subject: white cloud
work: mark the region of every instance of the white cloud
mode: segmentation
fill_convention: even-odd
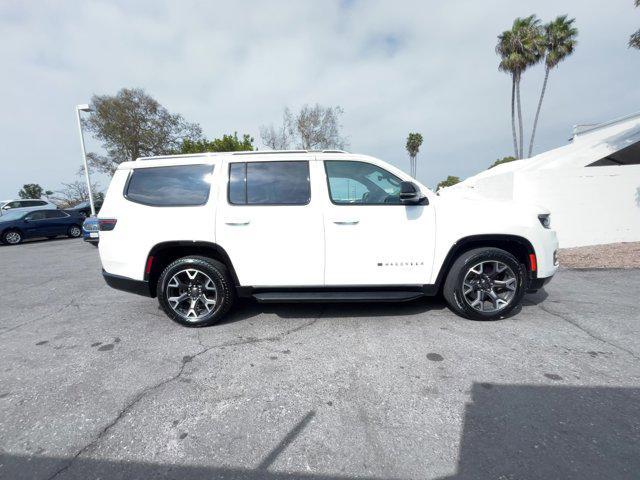
[[[404,144],[408,131],[420,131],[426,139],[419,160],[419,178],[432,186],[448,174],[467,176],[485,167],[499,156],[511,154],[508,76],[498,72],[494,47],[497,34],[508,27],[515,16],[536,13],[545,20],[564,12],[576,17],[580,31],[578,51],[552,74],[539,130],[537,151],[565,143],[573,123],[597,121],[638,110],[640,94],[636,81],[640,52],[626,49],[627,36],[640,25],[640,10],[634,11],[631,0],[584,0],[515,2],[511,0],[467,1],[288,1],[268,2],[135,2],[4,2],[0,5],[2,114],[0,118],[0,197],[13,197],[23,183],[38,182],[50,189],[74,178],[80,159],[73,107],[88,100],[93,93],[114,93],[123,86],[144,88],[170,109],[200,123],[209,137],[236,130],[258,136],[259,125],[281,120],[282,107],[314,102],[345,107],[344,128],[351,141],[351,150],[375,155],[408,169]],[[524,81],[525,117],[529,128],[542,78],[541,67],[527,74]]]

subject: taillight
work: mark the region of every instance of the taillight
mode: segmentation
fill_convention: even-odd
[[[149,256],[147,260],[146,266],[145,269],[145,274],[148,275],[150,274],[153,264],[154,257],[153,256]]]
[[[111,231],[115,228],[117,221],[116,219],[99,219],[99,230],[102,231]]]

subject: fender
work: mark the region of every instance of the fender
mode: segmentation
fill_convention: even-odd
[[[234,266],[228,254],[224,248],[215,243],[204,241],[180,240],[162,242],[152,247],[147,256],[146,265],[151,267],[145,269],[144,280],[153,283],[153,278],[157,279],[160,274],[157,261],[163,259],[163,252],[170,252],[177,249],[181,254],[177,255],[169,254],[168,259],[173,259],[193,254],[205,256],[211,256],[225,264],[228,269],[233,281],[236,286],[240,285]],[[160,266],[164,263],[160,261]]]
[[[492,247],[503,248],[516,256],[526,267],[529,274],[532,279],[537,277],[536,272],[532,271],[529,259],[530,253],[535,255],[535,251],[530,241],[523,237],[515,235],[503,234],[481,234],[459,238],[451,247],[440,267],[436,280],[435,285],[438,290],[440,289],[452,264],[459,255],[465,251],[473,248],[482,247]]]

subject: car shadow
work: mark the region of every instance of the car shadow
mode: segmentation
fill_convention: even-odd
[[[270,314],[289,319],[293,318],[306,319],[319,317],[346,318],[395,317],[409,315],[416,315],[432,311],[440,311],[448,308],[440,297],[426,297],[408,302],[394,303],[260,303],[254,299],[246,298],[239,299],[227,316],[216,325],[231,323],[246,320],[265,314]]]
[[[79,238],[73,238],[65,236],[61,236],[51,239],[45,238],[47,237],[42,238],[24,239],[20,244],[16,245],[8,245],[0,242],[0,247],[6,247],[19,248],[20,246],[27,245],[43,243],[48,242],[59,242],[67,240],[82,240]]]

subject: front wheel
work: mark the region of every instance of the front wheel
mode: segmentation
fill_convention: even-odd
[[[23,239],[22,233],[16,230],[13,230],[6,232],[3,234],[1,239],[3,243],[11,245],[15,245],[21,243]]]
[[[468,318],[479,320],[493,320],[504,317],[520,304],[525,292],[525,270],[523,265],[509,252],[496,248],[478,248],[463,253],[453,264],[448,274],[443,290],[443,294],[450,307],[457,313]]]
[[[215,260],[205,257],[191,256],[176,260],[164,269],[158,281],[157,292],[159,302],[164,311],[171,319],[185,326],[196,327],[210,325],[220,320],[232,306],[234,299],[233,283],[225,265]]]

